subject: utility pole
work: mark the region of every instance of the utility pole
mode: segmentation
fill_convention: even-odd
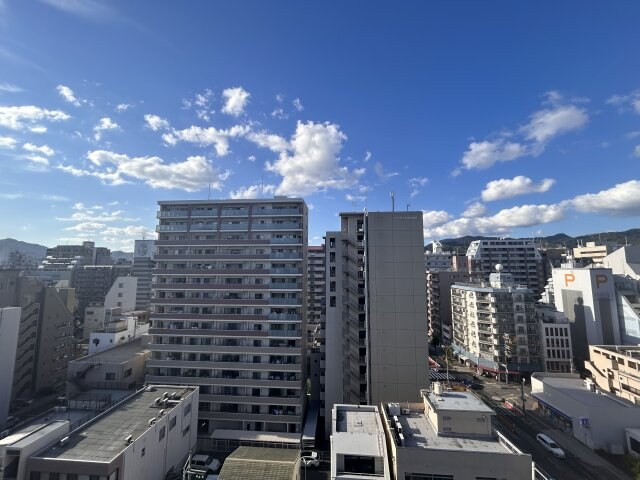
[[[523,416],[526,416],[525,401],[524,386],[525,382],[525,378],[523,376],[521,384],[521,394],[522,406]]]

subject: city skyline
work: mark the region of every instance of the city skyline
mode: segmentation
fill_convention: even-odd
[[[61,0],[0,1],[0,207],[3,211],[0,235],[49,246],[90,240],[112,249],[132,251],[134,238],[153,238],[158,201],[287,196],[304,198],[309,206],[309,244],[319,244],[325,232],[337,229],[339,211],[391,210],[390,192],[394,192],[396,210],[423,210],[426,241],[466,235],[531,237],[562,232],[572,235],[636,227],[640,209],[640,96],[637,59],[623,53],[624,46],[640,40],[635,23],[640,6],[584,8],[584,3],[533,5],[466,2],[455,5],[373,2],[367,8],[330,2],[317,8],[286,1],[278,5],[186,2],[180,6]]]

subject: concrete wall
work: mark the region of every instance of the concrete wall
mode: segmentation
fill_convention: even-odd
[[[419,399],[419,389],[428,387],[428,329],[426,311],[426,287],[424,269],[424,244],[422,222],[422,214],[418,212],[370,212],[367,217],[367,247],[369,310],[371,397],[372,404],[393,401],[414,401]]]
[[[21,307],[7,307],[5,308],[0,308],[0,366],[0,384],[3,388],[0,388],[0,431],[4,430],[9,410],[11,400],[14,369],[14,365],[16,358],[16,350],[19,332],[21,313]]]

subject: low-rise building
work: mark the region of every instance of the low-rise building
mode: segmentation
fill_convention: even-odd
[[[102,480],[156,480],[164,477],[169,472],[180,472],[190,451],[196,447],[198,403],[198,389],[193,387],[169,386],[153,386],[141,390],[71,431],[71,421],[65,420],[44,421],[41,425],[34,425],[0,440],[0,459],[4,469],[4,477],[18,480],[64,478],[94,478]]]
[[[596,245],[596,242],[586,242],[586,245],[580,245],[573,249],[573,257],[578,261],[584,264],[597,264],[602,265],[603,261],[605,257],[619,248],[619,245],[611,244]]]
[[[497,478],[509,480],[531,479],[533,466],[531,455],[522,452],[497,431],[492,428],[492,418],[496,413],[471,392],[445,392],[439,383],[434,383],[432,391],[422,390],[423,403],[393,403],[382,409],[383,421],[390,451],[393,478],[400,480],[436,479],[476,480],[480,478]]]
[[[225,459],[224,463],[217,480],[298,480],[300,476],[300,452],[296,449],[291,449],[241,446]]]
[[[640,428],[640,408],[632,403],[601,390],[590,380],[582,380],[578,374],[534,373],[531,378],[531,394],[542,413],[552,418],[563,429],[591,449],[603,449],[613,454],[621,454],[625,452],[625,428]]]
[[[598,387],[613,394],[630,401],[640,406],[640,346],[600,345],[593,345],[589,347],[590,359],[585,368],[591,372],[591,379],[596,383]]]
[[[554,305],[545,303],[537,303],[535,306],[535,317],[539,323],[539,328],[543,365],[544,371],[548,372],[567,373],[572,373],[573,369],[571,337],[569,321],[564,313],[557,311]]]
[[[332,408],[332,433],[330,438],[331,454],[331,480],[337,479],[386,480],[391,480],[384,430],[377,406],[336,404]]]

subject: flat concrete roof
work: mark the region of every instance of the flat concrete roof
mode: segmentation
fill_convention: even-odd
[[[114,459],[126,448],[125,439],[131,435],[134,441],[144,432],[150,428],[148,424],[149,419],[156,416],[162,407],[166,413],[172,410],[172,406],[160,407],[154,405],[154,400],[162,396],[164,392],[182,394],[186,391],[191,394],[193,387],[159,386],[153,391],[142,390],[118,406],[80,428],[70,435],[69,443],[61,448],[58,444],[33,456],[37,458],[49,458],[90,462],[100,462],[109,463]]]
[[[397,417],[402,426],[405,443],[404,447],[443,450],[461,450],[473,452],[479,452],[511,454],[512,452],[500,443],[496,437],[474,437],[461,435],[451,436],[439,436],[424,413],[413,412],[409,415],[402,415]],[[490,417],[487,417],[487,421],[490,422]]]
[[[138,354],[148,351],[147,349],[142,346],[142,338],[140,337],[126,343],[115,346],[105,350],[73,360],[72,363],[79,364],[98,361],[106,363],[122,363],[133,358]]]
[[[431,391],[423,393],[423,396],[427,396],[429,403],[433,406],[435,410],[470,411],[485,413],[490,414],[496,413],[479,398],[470,392],[460,392],[448,391],[441,394],[436,394]]]
[[[332,420],[336,423],[336,430],[332,436],[332,450],[338,453],[347,453],[351,455],[358,455],[374,457],[385,457],[385,437],[378,411],[376,407],[364,406],[360,408],[356,405],[335,405],[336,418]]]
[[[270,203],[303,202],[305,199],[298,197],[289,197],[278,196],[271,198],[249,199],[223,199],[201,200],[178,200],[158,201],[158,205],[201,205],[224,204],[231,204],[235,205],[240,204],[251,204]]]
[[[300,444],[301,435],[298,433],[275,433],[256,431],[249,431],[230,429],[215,429],[209,438],[220,440],[246,441],[259,442],[279,443]]]
[[[632,359],[636,359],[640,358],[640,346],[630,345],[591,345],[590,348],[608,352],[624,356]]]
[[[606,409],[617,408],[638,408],[632,404],[605,392],[599,391],[596,393],[589,390],[585,385],[585,381],[578,376],[555,374],[557,375],[534,373],[533,378],[542,381],[544,385],[556,390],[577,402],[586,406]],[[533,396],[554,407],[553,396],[539,391],[532,391]]]
[[[34,424],[19,431],[0,440],[0,446],[10,446],[13,448],[22,448],[56,430],[67,423],[63,421],[54,421],[46,424]]]

